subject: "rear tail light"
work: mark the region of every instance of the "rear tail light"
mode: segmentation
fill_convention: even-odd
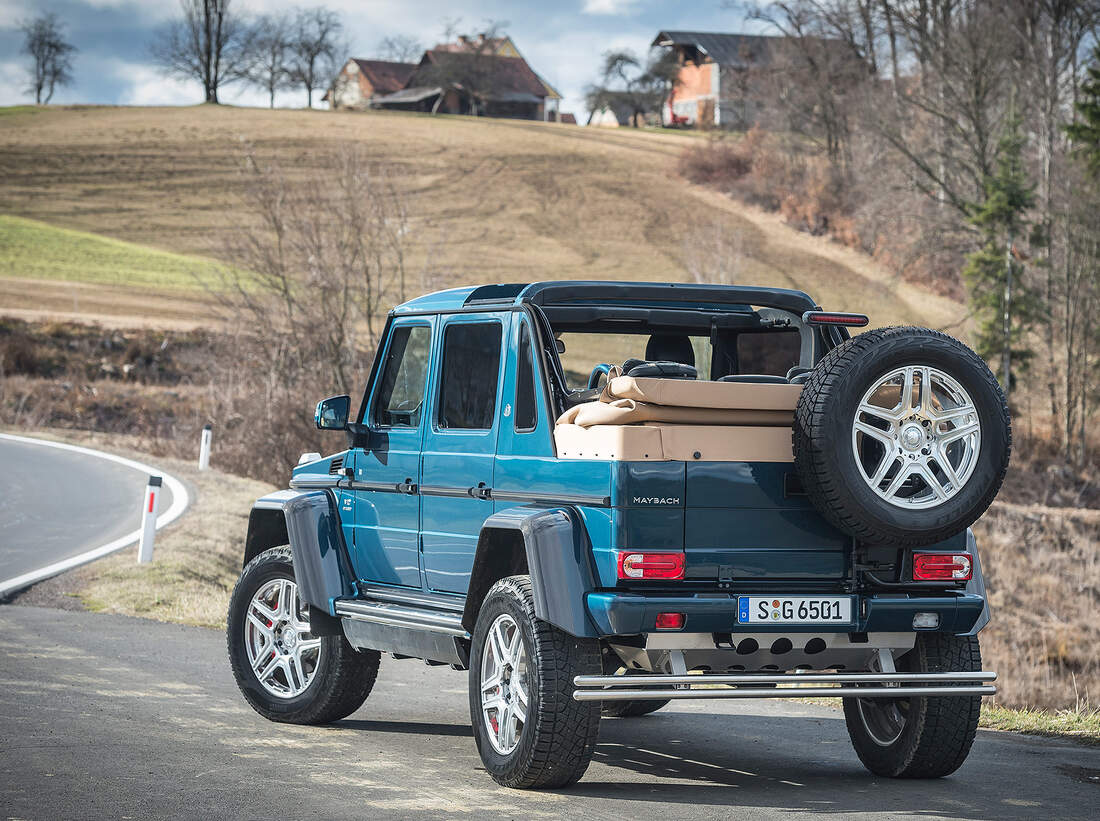
[[[657,614],[655,621],[655,625],[656,629],[665,630],[678,630],[683,628],[685,621],[685,617],[683,613],[666,612]]]
[[[914,553],[913,558],[913,579],[919,581],[965,581],[972,578],[972,560],[970,555],[966,553],[955,554],[935,553]]]
[[[833,312],[812,311],[803,313],[803,323],[811,325],[835,325],[855,327],[865,327],[869,322],[869,318],[862,314]]]
[[[684,575],[684,553],[619,552],[618,557],[618,579],[641,579],[645,580],[656,579],[682,579]]]

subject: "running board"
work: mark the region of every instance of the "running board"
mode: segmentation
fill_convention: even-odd
[[[653,674],[604,676],[584,675],[574,677],[575,701],[614,701],[656,699],[773,698],[822,698],[839,697],[884,698],[940,696],[983,696],[996,694],[996,687],[982,682],[994,682],[998,676],[995,672],[976,672],[916,673],[866,673],[743,675],[722,675],[718,674],[678,675]]]
[[[440,633],[458,638],[469,639],[469,635],[461,623],[462,613],[412,607],[387,602],[358,600],[339,600],[335,602],[336,615],[344,618],[389,626]]]

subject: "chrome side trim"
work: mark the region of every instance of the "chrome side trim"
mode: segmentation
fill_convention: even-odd
[[[419,485],[419,491],[420,495],[447,497],[468,498],[472,498],[469,488],[465,488],[445,486]]]
[[[334,603],[337,616],[397,627],[435,632],[462,638],[469,638],[469,633],[461,626],[461,613],[451,613],[443,611],[431,611],[418,608],[406,607],[390,603],[353,600],[341,600]]]
[[[366,491],[396,493],[401,492],[395,483],[367,482],[357,480],[353,480],[340,486],[346,489]]]
[[[462,612],[464,605],[464,597],[458,596],[445,598],[425,594],[419,590],[408,590],[388,587],[376,586],[361,583],[358,585],[361,596],[372,601],[385,601],[429,609]]]
[[[492,500],[553,504],[572,504],[595,507],[610,507],[611,503],[610,496],[601,496],[574,494],[543,493],[537,492],[503,490],[493,489],[491,494]]]

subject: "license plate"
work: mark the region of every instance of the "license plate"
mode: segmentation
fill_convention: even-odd
[[[852,624],[852,597],[842,596],[740,596],[738,600],[738,624]]]

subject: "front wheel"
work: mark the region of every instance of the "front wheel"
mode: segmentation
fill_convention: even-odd
[[[557,788],[579,781],[591,760],[597,740],[600,714],[599,702],[577,702],[572,698],[574,676],[600,672],[600,654],[597,640],[577,637],[536,618],[531,583],[528,576],[512,576],[496,582],[485,597],[473,632],[469,673],[470,710],[476,744],[487,771],[500,785],[516,788]]]
[[[870,771],[880,776],[906,778],[936,778],[948,775],[960,767],[968,755],[976,734],[981,704],[981,696],[944,696],[891,699],[843,698],[846,723],[850,738],[860,760]],[[934,633],[918,634],[914,649],[899,659],[898,672],[974,672],[982,670],[978,638]]]
[[[227,646],[233,673],[245,700],[260,714],[273,721],[301,724],[323,724],[346,717],[360,707],[370,693],[377,675],[380,656],[377,651],[355,651],[343,635],[315,636],[310,632],[308,609],[301,601],[294,575],[290,548],[283,546],[262,552],[245,567],[232,593],[227,618]]]

